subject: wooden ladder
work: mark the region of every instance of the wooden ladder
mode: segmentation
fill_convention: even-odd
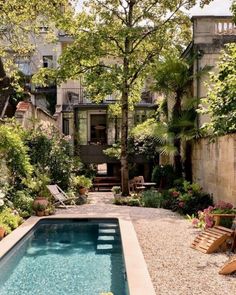
[[[196,237],[191,245],[191,247],[202,252],[207,254],[215,252],[218,248],[222,246],[228,239],[232,239],[232,244],[233,242],[234,230],[229,229],[221,226],[215,226],[212,228],[207,229],[201,233]]]

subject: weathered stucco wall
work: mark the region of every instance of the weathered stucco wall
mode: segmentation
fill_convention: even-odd
[[[232,134],[234,135],[229,135],[220,137],[215,140],[215,142],[210,143],[208,139],[201,139],[196,141],[193,147],[192,158],[193,180],[201,184],[203,190],[207,192],[212,193],[215,201],[222,200],[233,203],[236,207],[236,134]]]
[[[45,111],[38,107],[33,106],[32,103],[28,102],[23,102],[23,101],[18,103],[16,112],[15,113],[15,117],[16,119],[24,128],[29,129],[37,126],[41,124],[48,125],[53,125],[57,128],[57,122],[55,118],[54,118],[49,114]]]

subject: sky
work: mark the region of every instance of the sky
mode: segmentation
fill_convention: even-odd
[[[232,15],[232,13],[230,11],[230,6],[231,6],[233,1],[231,0],[214,0],[213,2],[206,6],[202,9],[198,5],[192,9],[191,9],[190,13],[191,17],[193,15],[222,15],[220,16],[227,15]]]
[[[197,5],[193,8],[187,13],[191,16],[196,15],[223,15],[221,16],[228,15],[232,15],[232,13],[230,11],[230,7],[232,3],[233,0],[214,0],[212,3],[206,6],[202,9]],[[83,0],[78,0],[78,2],[77,9],[80,10],[83,2]]]

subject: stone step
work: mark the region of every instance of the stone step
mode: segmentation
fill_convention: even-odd
[[[109,229],[113,228],[114,229],[118,228],[118,224],[116,223],[99,223],[99,229]]]
[[[97,249],[96,253],[99,254],[110,254],[115,253],[119,251],[120,251],[121,247],[119,245],[105,244],[99,244],[97,245]]]
[[[100,236],[99,236],[97,240],[97,244],[113,244],[120,240],[118,237],[119,236],[107,235],[102,235]]]
[[[117,235],[118,233],[117,229],[115,228],[101,228],[101,229],[99,228],[98,232],[98,236],[103,235]]]

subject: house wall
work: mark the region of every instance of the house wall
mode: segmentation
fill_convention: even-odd
[[[41,124],[46,125],[52,125],[56,127],[57,127],[57,122],[55,118],[54,118],[49,114],[43,110],[39,108],[32,105],[32,103],[28,102],[19,102],[18,106],[17,104],[17,109],[15,113],[15,117],[16,119],[22,126],[23,127],[27,129],[35,127]]]
[[[193,26],[193,47],[196,57],[194,64],[193,70],[195,75],[200,71],[206,66],[211,67],[210,72],[216,72],[217,70],[216,63],[217,65],[221,52],[227,43],[236,42],[236,30],[233,24],[232,17],[230,16],[196,16],[192,18]],[[199,76],[194,79],[193,88],[193,93],[194,97],[198,98],[199,104],[201,99],[206,97],[208,92],[209,74],[204,74]],[[200,114],[198,120],[199,127],[200,126],[209,121],[209,116]]]
[[[193,180],[201,184],[203,190],[209,193],[213,193],[214,201],[222,200],[233,203],[236,207],[236,134],[228,135],[217,138],[215,141],[210,143],[208,138],[198,140],[193,144],[192,158]]]

